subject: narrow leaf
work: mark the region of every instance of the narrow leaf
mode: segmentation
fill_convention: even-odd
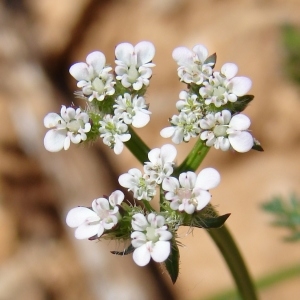
[[[175,284],[176,281],[178,277],[179,271],[179,260],[180,256],[178,247],[176,243],[176,241],[172,241],[171,250],[171,252],[168,258],[165,262],[165,266],[171,278],[173,284]]]
[[[216,53],[215,53],[211,55],[204,61],[204,64],[207,64],[212,63],[213,64],[212,69],[215,65],[217,57]]]
[[[240,97],[239,97],[237,101],[231,104],[233,106],[230,109],[232,113],[233,114],[238,113],[243,111],[254,98],[254,96],[252,95],[245,95]]]
[[[207,229],[214,228],[218,228],[222,226],[226,221],[230,215],[230,213],[227,214],[213,218],[204,218],[200,216],[196,216],[193,220],[191,224],[191,226],[199,228],[203,228]]]
[[[111,253],[116,255],[120,255],[124,256],[122,255],[127,255],[131,253],[136,249],[130,244],[127,249],[125,249],[122,251],[111,251]]]

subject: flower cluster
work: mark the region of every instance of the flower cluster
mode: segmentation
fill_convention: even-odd
[[[122,252],[112,251],[113,254],[123,255],[133,253],[133,261],[140,266],[146,266],[152,259],[156,262],[164,264],[174,283],[177,279],[179,267],[178,240],[177,231],[180,226],[196,227],[208,229],[222,226],[230,214],[219,216],[210,203],[211,197],[210,190],[218,186],[220,182],[220,173],[213,168],[206,168],[195,174],[210,146],[225,151],[233,149],[239,152],[248,152],[251,148],[262,151],[259,142],[253,138],[249,131],[250,119],[241,113],[253,98],[248,92],[251,87],[251,80],[245,77],[236,77],[238,69],[234,63],[227,63],[222,66],[220,72],[214,71],[216,55],[208,55],[208,50],[202,45],[196,45],[192,51],[184,47],[175,48],[172,56],[179,66],[178,75],[181,81],[187,84],[187,89],[180,92],[176,106],[179,112],[170,119],[171,126],[161,130],[161,136],[166,138],[171,137],[174,143],[188,142],[192,138],[198,137],[198,141],[181,165],[175,166],[177,151],[174,145],[166,144],[161,147],[150,150],[137,135],[131,127],[140,128],[149,124],[151,113],[144,97],[152,72],[155,49],[152,43],[144,41],[134,46],[128,43],[121,43],[115,48],[116,65],[115,69],[107,65],[103,52],[96,51],[89,54],[84,62],[74,64],[70,69],[70,73],[78,82],[76,95],[86,101],[86,109],[62,106],[60,114],[50,113],[44,118],[44,126],[49,129],[44,138],[45,149],[52,152],[69,149],[71,142],[77,144],[94,140],[100,137],[118,156],[123,150],[125,144],[143,165],[143,170],[134,167],[117,179],[120,185],[132,194],[132,201],[125,201],[124,193],[118,189],[109,195],[93,200],[91,207],[77,207],[70,210],[66,219],[67,225],[75,229],[75,238],[92,240],[103,238],[120,241],[129,244]],[[159,207],[156,211],[153,204],[155,197],[159,195]]]
[[[55,152],[69,148],[71,142],[77,144],[82,142],[94,140],[99,137],[103,139],[103,143],[113,149],[116,154],[120,154],[123,149],[123,143],[128,141],[131,137],[128,125],[138,128],[146,126],[149,122],[151,113],[148,109],[144,96],[152,74],[152,69],[155,65],[152,62],[155,52],[155,48],[151,42],[143,41],[134,46],[128,43],[121,43],[115,48],[116,64],[114,75],[112,72],[113,68],[107,65],[105,56],[102,52],[98,51],[93,52],[88,55],[85,62],[76,63],[70,67],[70,74],[78,81],[77,86],[81,90],[75,93],[79,97],[86,100],[87,106],[83,113],[80,108],[76,109],[72,107],[67,108],[63,105],[60,115],[53,113],[48,114],[45,118],[44,122],[46,127],[51,129],[46,135],[44,141],[45,147],[48,151]]]
[[[196,215],[209,204],[211,197],[209,190],[217,186],[220,181],[220,174],[213,168],[207,168],[201,171],[198,175],[193,172],[186,172],[179,174],[179,180],[175,177],[171,177],[174,170],[174,163],[177,153],[176,148],[169,143],[159,148],[152,149],[148,154],[149,161],[144,163],[144,173],[137,169],[131,169],[119,177],[119,184],[132,192],[134,199],[141,201],[145,204],[151,202],[159,186],[164,195],[161,200],[161,205],[164,209],[164,213],[153,213],[152,209],[145,214],[136,206],[121,205],[125,195],[120,191],[113,192],[109,198],[100,198],[93,201],[92,208],[79,207],[71,209],[67,216],[67,224],[71,227],[77,227],[75,237],[79,239],[88,238],[92,239],[99,238],[105,233],[111,236],[124,239],[129,238],[128,228],[130,225],[130,235],[134,260],[140,267],[149,263],[151,257],[155,262],[163,262],[169,257],[171,249],[171,240],[175,240],[177,228],[184,224],[184,220],[189,216]]]
[[[178,63],[178,75],[181,81],[187,84],[188,91],[181,91],[176,106],[180,113],[170,118],[171,126],[161,130],[161,136],[165,138],[171,137],[174,143],[188,142],[191,138],[199,136],[202,141],[209,147],[213,146],[217,149],[226,150],[233,149],[239,152],[248,152],[255,144],[255,140],[249,132],[250,121],[248,117],[240,113],[254,97],[246,94],[250,90],[252,83],[248,77],[236,77],[238,67],[232,63],[225,63],[219,72],[213,70],[216,62],[216,54],[208,56],[208,50],[202,45],[196,45],[192,51],[184,47],[178,47],[173,52],[173,59]]]

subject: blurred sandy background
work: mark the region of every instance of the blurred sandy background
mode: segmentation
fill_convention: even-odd
[[[43,127],[43,118],[50,111],[59,112],[61,104],[69,104],[76,101],[72,94],[76,87],[75,82],[67,72],[71,64],[83,60],[90,51],[99,50],[105,53],[108,61],[113,65],[115,45],[126,40],[134,44],[142,40],[152,41],[156,47],[154,75],[146,98],[153,113],[150,125],[139,131],[151,148],[158,147],[167,142],[158,136],[160,129],[168,125],[167,118],[176,112],[175,105],[179,91],[185,87],[178,82],[175,63],[171,57],[172,50],[179,45],[191,47],[198,43],[206,45],[211,53],[218,52],[217,70],[224,62],[235,62],[239,67],[239,74],[250,77],[253,81],[252,93],[256,98],[244,113],[251,117],[253,135],[262,142],[265,153],[252,152],[242,155],[211,150],[203,165],[218,168],[222,177],[221,185],[213,192],[213,204],[217,205],[220,213],[233,213],[227,222],[242,251],[252,275],[257,278],[293,264],[299,264],[300,256],[299,245],[283,243],[281,239],[285,232],[269,226],[272,217],[261,211],[258,205],[276,195],[288,196],[292,191],[300,195],[300,158],[300,97],[299,88],[287,79],[283,71],[284,57],[280,33],[281,24],[288,23],[300,26],[300,4],[298,0],[239,1],[235,0],[148,0],[96,0],[8,0],[0,2],[0,244],[0,300],[102,300],[203,299],[234,284],[222,258],[205,231],[195,230],[192,235],[186,236],[187,229],[182,229],[181,269],[178,281],[173,287],[168,277],[156,264],[141,269],[135,265],[131,257],[116,257],[108,253],[118,245],[101,242],[78,241],[73,238],[73,231],[65,226],[65,215],[71,207],[90,204],[92,200],[117,189],[117,176],[132,167],[139,165],[127,150],[116,158],[111,150],[100,142],[91,147],[77,147],[73,145],[69,151],[56,154],[45,152],[42,139],[46,131]],[[260,296],[263,300],[300,299],[300,278],[261,291]],[[183,158],[191,145],[179,146],[179,163]]]

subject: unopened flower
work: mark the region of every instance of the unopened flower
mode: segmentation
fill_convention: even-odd
[[[171,245],[170,241],[172,238],[172,233],[167,230],[167,226],[165,224],[165,217],[151,213],[146,218],[143,214],[139,213],[132,216],[132,227],[135,231],[131,234],[132,242],[131,242],[133,247],[136,248],[133,253],[133,259],[136,264],[140,266],[144,266],[148,264],[151,258],[155,261],[160,263],[165,261],[169,257],[171,249]]]
[[[178,75],[180,80],[188,84],[190,83],[194,83],[198,85],[202,84],[204,80],[206,80],[212,73],[212,68],[214,63],[209,62],[207,63],[205,62],[208,57],[208,51],[206,47],[200,44],[194,46],[192,51],[185,47],[181,47],[175,48],[172,54],[173,59],[176,61],[179,66],[178,71]]]
[[[121,175],[120,175],[118,180],[120,185],[126,188],[133,193],[133,197],[138,200],[145,200],[150,201],[155,196],[156,192],[156,185],[151,178],[150,179],[148,175],[143,175],[141,171],[139,169],[133,168],[126,173]]]
[[[124,146],[123,142],[127,141],[131,138],[131,134],[127,133],[128,127],[125,123],[116,116],[113,116],[107,115],[99,122],[100,126],[99,130],[100,134],[100,137],[103,138],[103,143],[114,149],[115,154],[120,154],[123,150]]]
[[[77,239],[98,238],[106,231],[104,230],[109,230],[116,226],[120,217],[119,209],[118,205],[120,205],[124,199],[124,195],[121,191],[117,190],[110,195],[108,199],[104,198],[100,198],[96,199],[92,202],[92,208],[82,207],[78,207],[71,209],[67,215],[66,220],[67,225],[73,228],[77,228],[75,231],[75,236]]]
[[[217,149],[222,149],[220,150],[227,151],[231,147],[238,152],[246,152],[250,150],[253,146],[254,142],[252,135],[247,131],[251,124],[250,119],[246,116],[242,114],[238,114],[231,117],[231,113],[227,110],[224,110],[215,114],[209,114],[204,118],[200,122],[200,127],[204,130],[200,135],[201,140],[206,141],[206,146],[213,146]]]
[[[153,44],[147,41],[143,41],[134,46],[129,43],[122,43],[117,46],[115,50],[115,54],[116,58],[115,62],[117,66],[116,65],[115,71],[117,75],[116,79],[121,81],[122,85],[127,88],[132,86],[134,90],[139,90],[144,86],[142,85],[149,86],[149,80],[152,75],[152,69],[150,69],[156,65],[151,62],[155,54],[155,48]]]
[[[132,96],[128,93],[123,94],[125,95],[121,95],[115,100],[116,104],[114,106],[115,110],[114,111],[115,116],[117,116],[121,119],[123,119],[124,123],[128,124],[132,124],[132,126],[137,128],[141,128],[147,125],[150,120],[150,113],[152,112],[148,111],[148,106],[145,102],[144,97],[136,95],[132,100]]]
[[[78,81],[77,86],[82,89],[83,96],[88,96],[89,101],[96,99],[100,101],[104,100],[106,95],[112,95],[115,93],[114,84],[115,84],[113,75],[109,73],[113,68],[105,66],[106,59],[103,53],[98,51],[96,51],[89,54],[86,59],[86,63],[80,62],[75,64],[71,66],[69,71],[72,76]]]
[[[252,82],[249,78],[245,77],[233,77],[237,74],[238,68],[235,64],[231,63],[227,63],[222,66],[221,72],[214,72],[212,77],[210,76],[209,80],[203,83],[204,86],[199,89],[199,93],[205,100],[205,104],[208,105],[212,103],[217,107],[224,105],[228,102],[236,102],[239,97],[244,95],[251,89]]]
[[[68,150],[71,142],[77,144],[87,139],[86,133],[91,130],[91,126],[88,114],[84,112],[81,112],[80,108],[75,109],[71,107],[62,106],[60,115],[53,113],[49,113],[44,119],[44,126],[47,128],[51,128],[46,134],[44,140],[44,145],[47,150],[51,152],[57,152],[63,149]]]
[[[179,144],[184,141],[184,142],[188,142],[192,137],[195,137],[199,135],[200,131],[199,124],[199,120],[197,115],[193,113],[189,113],[187,114],[183,112],[182,111],[179,115],[175,115],[171,118],[170,123],[173,125],[165,128],[160,131],[160,135],[165,138],[167,138],[172,137],[172,141],[176,144]]]
[[[170,144],[166,144],[159,148],[152,149],[148,154],[149,162],[145,162],[144,169],[145,173],[148,174],[151,179],[155,180],[156,183],[159,184],[166,178],[170,176],[173,172],[173,165],[177,154],[177,150],[174,146]]]
[[[180,173],[179,177],[179,181],[176,177],[170,177],[163,180],[162,188],[165,192],[166,190],[165,199],[171,201],[170,207],[174,210],[184,211],[189,214],[193,214],[195,210],[198,211],[202,209],[210,202],[211,196],[208,190],[214,188],[219,184],[220,180],[220,174],[215,169],[211,168],[206,168],[201,171],[198,175],[193,172]]]

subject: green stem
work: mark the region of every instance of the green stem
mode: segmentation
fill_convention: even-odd
[[[136,133],[130,126],[128,126],[129,132],[131,135],[131,139],[124,144],[127,146],[127,147],[131,152],[138,160],[143,166],[145,162],[148,161],[148,153],[150,150],[150,149],[144,142]]]
[[[177,176],[181,173],[183,172],[192,171],[196,171],[207,154],[210,148],[205,145],[199,138],[198,140],[189,154],[183,162],[178,166],[174,172],[174,175]]]
[[[217,229],[212,229],[208,230],[209,234],[214,241],[217,246],[222,254],[230,270],[237,287],[241,296],[243,300],[254,300],[258,299],[256,293],[254,285],[246,266],[241,254],[233,238],[227,228],[224,226]]]

